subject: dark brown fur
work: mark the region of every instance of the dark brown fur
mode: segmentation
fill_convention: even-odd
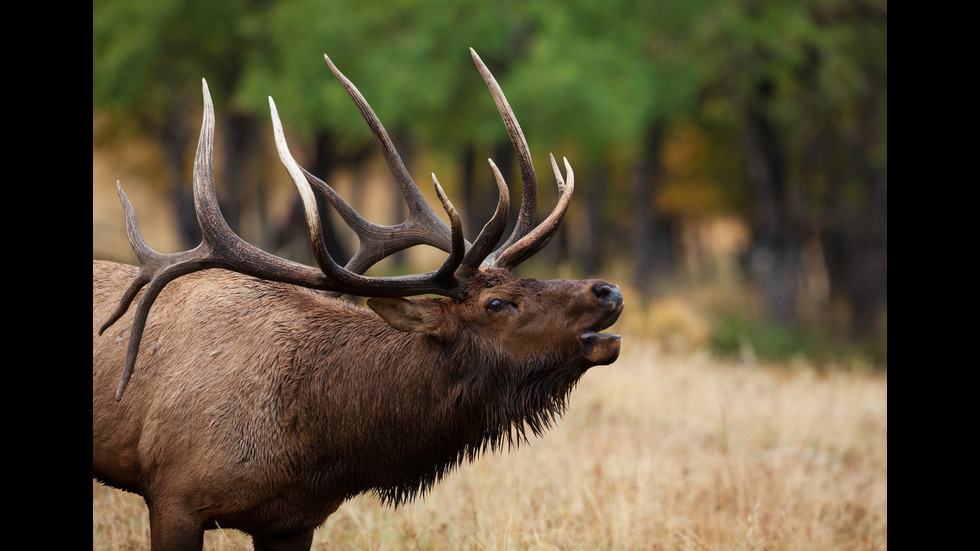
[[[215,527],[235,528],[253,535],[256,549],[308,549],[315,529],[349,497],[372,490],[386,503],[399,504],[423,494],[460,462],[524,439],[526,428],[539,435],[564,411],[566,396],[589,366],[614,362],[619,352],[619,337],[596,333],[615,321],[623,304],[617,287],[598,280],[583,281],[514,279],[508,272],[485,271],[470,280],[462,303],[448,298],[372,299],[368,309],[310,290],[215,269],[179,277],[164,289],[151,308],[134,377],[122,402],[114,397],[133,318],[130,311],[99,337],[98,331],[138,269],[132,266],[93,261],[93,475],[102,482],[143,496],[149,506],[153,549],[200,549],[204,530]],[[495,313],[487,309],[491,298],[502,298],[506,305]]]

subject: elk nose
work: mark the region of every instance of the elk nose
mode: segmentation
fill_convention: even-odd
[[[624,301],[620,288],[616,285],[602,281],[598,281],[592,287],[593,292],[603,303],[610,303],[617,307],[622,305]]]

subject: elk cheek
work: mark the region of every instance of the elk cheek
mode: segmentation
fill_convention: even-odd
[[[580,335],[583,354],[588,361],[595,365],[607,365],[613,363],[619,356],[621,345],[621,336],[612,334],[607,334],[588,332]]]

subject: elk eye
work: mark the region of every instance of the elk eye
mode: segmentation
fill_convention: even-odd
[[[505,304],[503,300],[495,298],[489,301],[487,305],[487,310],[490,312],[497,312],[501,310]]]

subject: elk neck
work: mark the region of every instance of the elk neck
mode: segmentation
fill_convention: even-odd
[[[303,323],[312,334],[297,340],[293,354],[297,384],[291,405],[287,405],[287,429],[295,431],[311,461],[332,467],[319,480],[326,487],[343,491],[345,498],[373,489],[384,502],[396,505],[424,494],[428,488],[464,460],[472,460],[483,453],[517,445],[527,439],[527,427],[535,436],[547,430],[564,411],[566,398],[587,366],[542,357],[521,361],[499,351],[489,339],[461,328],[456,339],[441,341],[425,335],[395,330],[371,311],[344,303],[337,299],[319,299],[327,302],[318,310],[306,309],[303,316],[329,316],[329,323]]]

